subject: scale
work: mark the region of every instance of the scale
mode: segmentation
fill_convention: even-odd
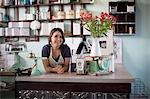
[[[29,58],[34,60],[34,65],[33,63],[31,75],[33,76],[37,76],[42,74],[42,73],[39,69],[37,63],[38,65],[38,60],[45,59],[47,58],[45,57],[29,57]]]
[[[27,51],[27,47],[25,43],[23,42],[8,42],[10,43],[6,43],[5,48],[5,50],[8,54],[13,53],[15,54],[15,62],[10,69],[10,71],[15,72],[16,72],[17,69],[22,67],[22,64],[20,62],[20,58],[19,53],[22,52],[26,52]]]
[[[42,73],[40,68],[39,70],[38,64],[38,60],[47,59],[46,57],[36,57],[36,55],[35,54],[31,52],[32,53],[29,53],[27,58],[28,58],[34,61],[34,63],[31,68],[32,69],[31,76],[35,76],[43,74]]]

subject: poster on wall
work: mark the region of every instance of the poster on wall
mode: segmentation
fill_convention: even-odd
[[[118,38],[114,38],[114,56],[115,60],[114,58],[115,62],[116,63],[122,63],[122,40]]]

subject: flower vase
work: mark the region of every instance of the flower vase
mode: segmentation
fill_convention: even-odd
[[[99,41],[99,38],[92,38],[92,45],[90,55],[92,57],[99,57],[103,54],[101,54],[101,49]]]

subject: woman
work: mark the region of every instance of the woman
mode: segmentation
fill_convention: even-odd
[[[44,67],[47,73],[53,72],[56,73],[61,74],[67,71],[68,71],[69,67],[69,64],[71,56],[70,50],[69,45],[68,47],[65,43],[64,45],[65,39],[63,33],[63,31],[59,28],[55,28],[53,29],[52,29],[48,39],[49,44],[45,45],[42,50],[42,57],[47,57],[47,59],[43,59],[43,61],[42,59]]]

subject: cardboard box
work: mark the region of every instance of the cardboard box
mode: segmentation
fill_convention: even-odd
[[[28,28],[20,28],[20,34],[19,32],[20,36],[30,36],[30,29]]]
[[[73,26],[73,35],[80,35],[81,33],[80,23],[75,23],[74,21]]]
[[[49,35],[49,25],[48,24],[50,23],[41,23],[41,28],[40,35],[47,36]]]
[[[19,28],[9,28],[9,33],[10,31],[11,36],[20,36],[20,33]]]
[[[10,31],[9,28],[5,28],[5,36],[12,36],[9,31]]]
[[[4,36],[4,28],[0,28],[0,36]]]
[[[14,28],[19,27],[19,23],[17,22],[9,22],[8,24],[8,28]]]
[[[64,22],[56,22],[56,28],[61,28],[64,33]],[[54,25],[52,22],[51,26],[51,30],[54,26]]]
[[[32,14],[25,14],[25,20],[34,20],[34,15]]]
[[[25,27],[29,28],[30,26],[30,22],[18,22],[19,26],[17,27]]]

